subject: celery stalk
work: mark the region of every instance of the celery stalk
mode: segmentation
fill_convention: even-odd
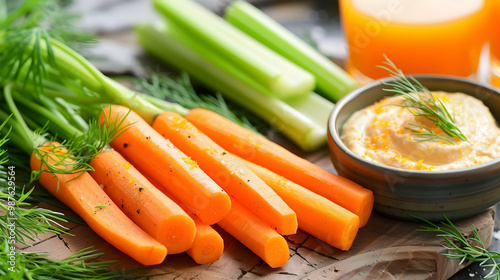
[[[258,9],[247,2],[239,0],[230,4],[225,12],[225,18],[232,24],[255,39],[311,73],[315,76],[318,90],[322,93],[329,99],[333,101],[337,101],[343,96],[358,87],[358,83],[342,69],[302,40]]]
[[[221,92],[224,96],[245,107],[268,122],[299,146],[306,151],[313,151],[326,143],[326,126],[328,116],[333,108],[333,104],[314,93],[309,94],[304,97],[294,99],[291,103],[297,105],[297,109],[277,98],[263,92],[266,89],[256,83],[251,79],[244,75],[243,70],[227,62],[225,58],[214,54],[209,60],[200,54],[204,49],[203,45],[196,41],[197,37],[192,36],[175,28],[175,24],[160,24],[154,25],[145,23],[137,25],[135,30],[138,41],[148,52],[175,67],[187,72],[192,76],[214,90]]]
[[[252,78],[270,90],[269,93],[281,99],[285,99],[305,95],[315,88],[315,80],[314,76],[272,51],[210,11],[191,0],[154,0],[154,7],[168,19],[182,27],[186,33],[191,33],[198,38],[200,43],[209,48],[223,56],[229,61],[241,68]]]

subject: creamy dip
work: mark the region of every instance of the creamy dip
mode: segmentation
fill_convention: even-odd
[[[351,151],[364,158],[380,164],[398,168],[414,170],[449,170],[469,167],[481,164],[500,157],[500,130],[489,110],[481,101],[469,95],[458,93],[432,92],[434,96],[440,99],[453,117],[456,125],[466,137],[468,141],[462,141],[457,138],[448,136],[432,122],[421,116],[416,116],[409,111],[411,109],[395,106],[403,102],[403,97],[390,97],[383,100],[353,114],[344,125],[342,133],[342,140]],[[430,129],[436,134],[445,138],[421,141],[423,136],[415,134],[418,132],[425,132],[422,127]]]

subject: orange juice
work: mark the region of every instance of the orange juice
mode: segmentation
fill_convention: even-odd
[[[500,87],[500,0],[490,0],[490,21],[489,25],[491,29],[489,34],[490,52],[490,75],[491,84],[495,86]]]
[[[360,80],[364,78],[376,79],[388,76],[388,72],[376,66],[382,64],[384,60],[383,53],[407,74],[445,74],[466,77],[473,75],[477,72],[481,50],[486,40],[485,26],[487,21],[488,14],[485,8],[484,0],[339,0],[343,28],[349,49],[349,56],[347,62],[348,71],[354,76]]]

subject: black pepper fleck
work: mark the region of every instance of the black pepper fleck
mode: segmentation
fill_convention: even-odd
[[[140,214],[140,209],[137,209],[137,213]]]
[[[128,146],[127,142],[126,144],[125,142],[123,145],[123,148],[127,148]]]
[[[139,192],[141,192],[145,189],[141,187],[140,187],[139,190]]]

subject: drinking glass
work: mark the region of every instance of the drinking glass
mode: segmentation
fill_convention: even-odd
[[[348,56],[346,65],[349,73],[363,83],[375,79],[386,77],[390,74],[376,65],[383,65],[384,59],[384,54],[400,69],[406,74],[442,74],[466,77],[476,77],[482,49],[487,39],[486,27],[489,14],[487,10],[485,0],[339,0],[340,12],[344,35],[348,44]],[[495,50],[500,53],[500,46]]]

